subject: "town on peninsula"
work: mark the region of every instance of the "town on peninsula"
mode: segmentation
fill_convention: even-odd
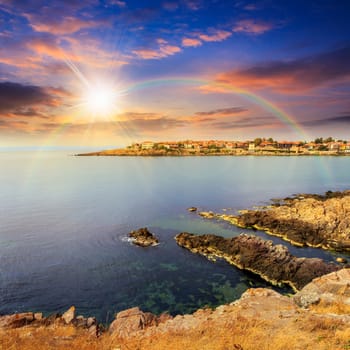
[[[240,141],[206,140],[192,141],[194,140],[156,142],[148,141],[133,143],[125,148],[110,149],[94,152],[77,154],[80,156],[226,156],[262,155],[266,156],[293,155],[350,155],[350,141],[344,140],[336,140],[332,137],[324,138],[320,137],[308,142],[306,141],[278,141],[271,138],[255,138],[254,140]]]

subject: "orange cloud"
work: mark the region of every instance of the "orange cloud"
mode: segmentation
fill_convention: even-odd
[[[202,40],[208,42],[219,42],[225,40],[232,35],[232,33],[227,31],[221,30],[216,30],[216,31],[209,35],[205,34],[200,34],[199,37]]]
[[[200,40],[192,38],[183,38],[182,41],[182,46],[187,47],[197,47],[202,45],[202,42]]]
[[[350,67],[348,63],[350,58],[350,45],[333,51],[297,59],[290,61],[273,61],[241,69],[237,69],[219,74],[216,78],[219,86],[204,86],[200,87],[201,91],[206,92],[228,92],[228,90],[220,86],[220,83],[231,85],[233,87],[250,90],[259,89],[271,89],[279,93],[298,93],[308,90],[315,89],[336,83],[349,82],[350,78]]]
[[[233,28],[233,32],[239,32],[252,34],[257,35],[262,34],[274,28],[273,24],[271,23],[264,22],[255,20],[242,20],[238,22],[237,23]]]
[[[64,51],[57,45],[44,39],[37,38],[30,41],[25,45],[31,50],[35,52],[39,55],[44,55],[53,57],[57,59],[64,59],[65,57]]]
[[[40,32],[45,32],[56,35],[60,35],[71,34],[79,31],[83,29],[95,27],[103,24],[97,21],[79,19],[74,17],[68,16],[61,18],[56,18],[52,16],[26,14],[25,16],[29,21],[30,25],[35,31]]]

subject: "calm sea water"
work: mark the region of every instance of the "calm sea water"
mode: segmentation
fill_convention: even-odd
[[[33,310],[47,313],[62,311],[74,304],[80,314],[96,315],[102,323],[111,321],[115,312],[137,305],[144,310],[159,313],[167,311],[173,314],[190,312],[205,305],[214,306],[237,299],[249,287],[268,285],[251,274],[244,273],[221,261],[214,264],[177,246],[173,238],[178,232],[212,233],[231,238],[243,231],[224,223],[204,220],[185,210],[190,206],[196,206],[203,210],[220,211],[225,208],[237,210],[267,203],[269,199],[303,192],[322,193],[328,190],[343,190],[350,187],[350,158],[342,157],[204,157],[179,158],[75,157],[58,152],[24,153],[0,153],[0,314]],[[145,249],[132,245],[126,239],[128,232],[146,226],[160,238],[160,246]],[[284,242],[296,256],[317,256],[333,261],[337,255],[316,249],[292,247]],[[272,238],[276,242],[282,242],[277,238]]]

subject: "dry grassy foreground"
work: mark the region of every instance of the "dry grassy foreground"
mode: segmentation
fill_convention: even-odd
[[[7,330],[0,329],[0,349],[38,350],[57,349],[82,350],[162,350],[166,349],[177,350],[201,350],[205,349],[212,350],[302,350],[306,349],[335,350],[343,350],[350,349],[350,326],[348,310],[341,305],[324,305],[314,306],[309,310],[299,309],[290,298],[283,297],[274,292],[265,289],[249,290],[245,298],[236,303],[219,307],[215,310],[199,310],[194,315],[179,316],[156,327],[151,327],[137,332],[126,339],[120,339],[114,334],[104,333],[101,337],[97,338],[88,334],[87,330],[77,328],[71,325],[56,325],[35,327],[30,325],[25,327]]]

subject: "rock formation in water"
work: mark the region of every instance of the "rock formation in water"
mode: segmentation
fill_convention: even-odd
[[[280,285],[285,284],[289,285],[295,290],[299,290],[302,288],[314,278],[340,269],[340,267],[334,264],[325,262],[321,259],[315,258],[298,258],[289,253],[288,249],[284,246],[280,245],[274,245],[272,241],[267,241],[255,236],[243,234],[233,238],[224,238],[219,236],[207,234],[205,235],[197,235],[184,232],[179,234],[175,237],[177,244],[190,250],[191,252],[200,254],[210,258],[222,258],[231,264],[241,269],[250,271],[258,275],[267,281],[275,285]]]
[[[295,245],[302,246],[307,245],[327,249],[331,249],[341,251],[350,251],[350,190],[342,192],[333,192],[329,191],[324,195],[312,195],[304,194],[274,202],[271,206],[256,210],[243,210],[239,216],[220,214],[216,214],[210,217],[224,220],[243,228],[253,228],[266,231],[269,234],[281,237]]]
[[[133,232],[132,230],[129,234],[129,235],[133,240],[132,239],[133,244],[144,247],[153,246],[158,244],[159,242],[157,237],[153,234],[146,228],[141,228]]]

